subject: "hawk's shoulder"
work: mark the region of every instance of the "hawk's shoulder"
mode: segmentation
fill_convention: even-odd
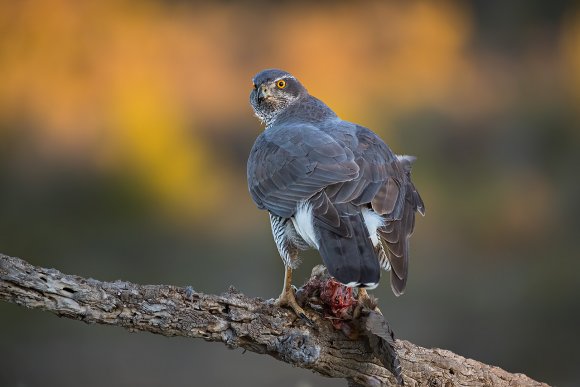
[[[329,185],[354,179],[358,176],[359,169],[352,150],[314,125],[309,124],[291,123],[293,124],[275,125],[265,130],[257,139],[250,154],[247,167],[249,190],[258,207],[267,209],[278,216],[289,217],[293,215],[298,203],[309,198]]]

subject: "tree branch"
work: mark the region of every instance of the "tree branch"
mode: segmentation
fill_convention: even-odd
[[[86,322],[120,326],[132,331],[143,331],[169,336],[183,336],[223,343],[230,348],[241,348],[261,354],[267,354],[292,365],[312,370],[324,376],[347,379],[350,385],[378,386],[395,383],[395,379],[372,353],[368,341],[363,338],[352,340],[334,328],[331,323],[314,311],[310,313],[315,326],[309,327],[287,310],[273,305],[271,301],[247,297],[232,288],[222,295],[203,294],[192,289],[165,285],[139,285],[124,281],[106,282],[64,274],[54,269],[35,267],[20,259],[0,254],[0,299],[30,308],[46,310],[61,316]],[[502,369],[464,358],[447,350],[423,348],[404,340],[397,340],[396,345],[402,363],[405,385],[458,386],[511,386],[515,385],[548,386],[521,374],[512,374]]]

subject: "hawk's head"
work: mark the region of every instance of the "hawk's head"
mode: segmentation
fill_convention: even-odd
[[[270,69],[259,72],[253,79],[253,89],[250,95],[250,102],[258,118],[267,125],[268,125],[283,111],[289,106],[302,97],[307,95],[307,91],[297,79],[288,72],[276,69]]]

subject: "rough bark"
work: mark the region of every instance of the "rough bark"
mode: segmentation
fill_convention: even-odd
[[[274,306],[271,301],[247,297],[232,288],[222,295],[203,294],[192,289],[165,285],[139,285],[124,281],[106,282],[64,274],[54,269],[35,267],[20,259],[0,254],[0,299],[27,307],[50,311],[60,316],[83,321],[90,324],[96,323],[120,326],[132,331],[143,331],[169,336],[184,336],[222,343],[231,348],[241,348],[261,354],[267,354],[292,365],[309,369],[328,377],[345,378],[351,386],[374,386],[395,384],[394,378],[372,354],[367,339],[350,340],[321,316],[311,310],[308,315],[315,321],[312,328],[285,309]],[[463,357],[446,350],[424,348],[404,340],[397,340],[397,347],[403,369],[404,383],[409,386],[548,386],[521,374],[516,374]]]

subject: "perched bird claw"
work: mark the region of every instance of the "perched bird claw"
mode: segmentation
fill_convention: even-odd
[[[312,327],[314,326],[313,321],[309,318],[307,316],[303,308],[297,303],[292,287],[289,287],[289,289],[282,292],[279,298],[275,301],[275,305],[282,307],[287,307],[291,308],[297,317],[298,317],[308,325]]]
[[[309,319],[304,311],[300,305],[296,302],[296,298],[294,297],[294,293],[291,289],[290,292],[285,292],[281,294],[274,304],[281,307],[289,307],[293,311],[296,316],[300,317],[300,319],[310,326],[313,326],[314,324],[311,319]]]

